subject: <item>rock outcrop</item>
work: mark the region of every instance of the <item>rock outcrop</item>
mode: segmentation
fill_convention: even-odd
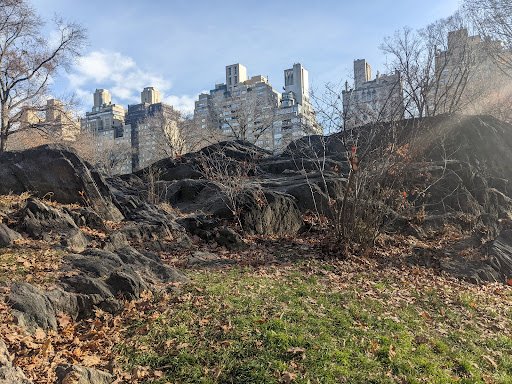
[[[113,382],[113,378],[110,373],[91,368],[89,368],[77,365],[63,364],[59,364],[56,369],[57,380],[57,384],[66,384],[70,383],[83,384],[109,384]]]
[[[59,288],[45,291],[27,283],[16,283],[11,286],[11,290],[8,300],[13,309],[13,313],[19,325],[29,330],[40,328],[45,330],[56,329],[57,325],[56,315],[61,312],[68,314],[73,320],[91,317],[95,307],[113,313],[123,308],[125,300],[131,300],[138,299],[142,291],[151,289],[158,283],[183,282],[189,281],[187,277],[169,266],[164,265],[159,257],[151,253],[143,254],[130,247],[117,249],[115,253],[99,249],[89,249],[79,254],[70,254],[65,257],[61,270],[66,274],[57,282]]]
[[[21,369],[12,365],[12,361],[6,346],[4,342],[0,339],[0,383],[9,384],[32,384],[32,381],[27,378]]]
[[[4,224],[0,222],[0,247],[5,247],[10,245],[16,240],[21,238],[23,236],[17,232],[11,229]]]
[[[51,144],[29,149],[24,151],[6,152],[0,154],[0,194],[29,192],[41,198],[47,197],[60,203],[66,204],[75,203],[92,207],[104,219],[117,221],[122,219],[122,215],[118,209],[108,186],[102,176],[79,157],[75,151],[59,144]]]

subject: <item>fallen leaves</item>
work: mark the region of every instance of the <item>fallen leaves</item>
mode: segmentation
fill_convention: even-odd
[[[396,355],[396,347],[391,344],[390,345],[388,352],[389,360],[392,361],[392,360]]]
[[[290,372],[286,372],[285,370],[280,378],[280,382],[284,383],[285,384],[289,384],[294,380],[296,379],[297,375]]]
[[[498,365],[497,364],[490,356],[486,355],[482,355],[482,357],[492,365],[495,370],[498,369]]]

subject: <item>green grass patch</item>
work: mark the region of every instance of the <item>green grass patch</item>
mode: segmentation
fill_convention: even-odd
[[[400,276],[358,273],[349,281],[338,282],[332,268],[323,268],[319,263],[313,272],[304,273],[300,262],[286,269],[213,271],[191,273],[194,284],[186,285],[180,294],[173,295],[165,305],[155,303],[155,312],[144,313],[140,318],[127,324],[125,341],[116,347],[127,370],[140,366],[162,372],[164,377],[151,379],[156,383],[279,383],[291,378],[293,383],[486,383],[512,383],[512,342],[510,330],[510,308],[493,308],[494,315],[489,317],[485,298],[453,289],[431,288],[422,290],[415,284],[404,285]],[[502,303],[511,303],[508,295]]]

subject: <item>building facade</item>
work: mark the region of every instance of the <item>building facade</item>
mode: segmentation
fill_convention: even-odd
[[[130,126],[132,157],[132,171],[142,169],[163,158],[174,155],[171,148],[173,141],[178,140],[178,122],[180,118],[180,114],[171,106],[161,102],[161,96],[157,89],[152,87],[147,87],[141,93],[141,103],[128,106],[128,110],[126,116],[126,124]]]
[[[60,143],[69,144],[75,141],[80,132],[80,124],[78,120],[74,118],[70,111],[66,110],[61,100],[54,99],[47,99],[45,103],[35,107],[34,106],[24,107],[21,112],[16,129],[13,133],[12,139],[8,143],[8,150],[22,150],[45,144],[54,143]]]
[[[318,123],[315,112],[310,102],[309,83],[308,71],[299,63],[295,63],[292,68],[284,70],[284,76],[285,84],[281,99],[281,104],[277,111],[277,118],[274,124],[274,141],[277,149],[283,149],[292,141],[304,136],[315,134],[322,134],[322,128]]]
[[[283,95],[275,90],[269,83],[266,77],[260,75],[247,78],[247,68],[240,64],[226,65],[226,82],[219,84],[208,93],[201,94],[195,103],[194,120],[205,136],[205,145],[209,141],[236,140],[246,140],[265,149],[273,151],[281,151],[290,139],[321,131],[309,101],[309,87],[307,71],[299,64],[295,64],[293,68],[285,71],[285,91]],[[282,103],[284,97],[287,102]]]
[[[180,117],[179,113],[169,105],[162,103],[160,94],[155,87],[146,87],[141,93],[141,103],[128,106],[128,111],[119,105],[111,103],[111,96],[107,90],[99,89],[94,93],[94,105],[91,112],[87,112],[85,117],[81,121],[82,130],[88,134],[93,147],[93,154],[94,162],[101,165],[110,175],[130,173],[146,167],[159,160],[172,154],[164,148],[177,133],[177,123]]]
[[[499,66],[489,51],[501,52],[510,56],[510,52],[506,53],[499,41],[483,41],[479,35],[469,36],[467,29],[463,28],[448,33],[447,44],[447,49],[436,52],[435,63],[435,73],[437,85],[429,96],[430,100],[429,104],[433,114],[452,113],[469,113],[473,114],[492,113],[492,107],[501,101],[510,99],[512,92],[511,80],[512,74],[509,68]],[[508,110],[512,106],[510,102],[505,105]]]
[[[372,80],[371,67],[364,59],[354,60],[354,88],[350,88],[348,82],[345,83],[345,88],[342,92],[344,128],[352,128],[374,122],[387,122],[403,118],[404,112],[403,83],[399,72],[387,75],[381,75],[378,71],[375,79]]]

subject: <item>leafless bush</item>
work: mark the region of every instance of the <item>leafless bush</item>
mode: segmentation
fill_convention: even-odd
[[[250,175],[255,173],[255,159],[251,159],[238,161],[226,155],[221,143],[215,151],[210,150],[206,152],[201,152],[199,160],[198,170],[204,179],[209,181],[220,190],[223,201],[232,214],[237,225],[242,226],[240,218],[242,211],[242,196],[249,191],[249,189],[258,191],[259,187],[257,184],[251,182]],[[265,204],[265,194],[256,192],[262,204]]]

